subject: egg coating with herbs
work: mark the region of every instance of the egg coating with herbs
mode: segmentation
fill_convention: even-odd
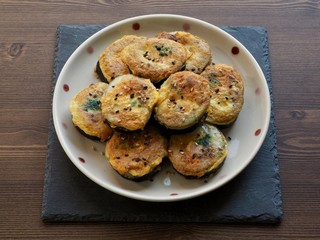
[[[191,55],[187,48],[181,44],[171,40],[165,39],[154,38],[150,38],[145,41],[142,41],[131,44],[124,48],[122,52],[122,59],[128,66],[133,75],[149,79],[154,83],[156,83],[168,77],[172,74],[178,71],[184,67],[186,61]]]
[[[203,39],[197,36],[187,32],[181,31],[174,32],[161,32],[155,36],[159,38],[164,38],[173,40],[185,46],[192,54],[187,60],[185,66],[185,70],[194,72],[195,73],[201,73],[207,65],[211,62],[212,56],[212,51],[208,43]]]
[[[207,122],[218,125],[226,125],[230,124],[234,122],[238,116],[241,110],[244,103],[244,82],[239,72],[234,68],[225,64],[217,64],[208,66],[201,75],[202,76],[209,80],[210,84],[211,97],[206,120]]]
[[[112,135],[113,131],[109,126],[105,124],[102,115],[100,103],[101,98],[108,86],[108,84],[102,82],[98,82],[89,86],[78,93],[72,98],[69,108],[72,115],[72,121],[75,126],[83,133],[88,137],[96,138],[102,141],[106,141]]]
[[[130,72],[128,66],[122,61],[121,57],[121,53],[124,48],[130,44],[136,42],[140,42],[145,40],[147,38],[133,35],[126,35],[121,38],[108,45],[100,55],[96,67],[96,72],[99,79],[105,82],[111,82],[115,78],[121,75],[129,74]]]
[[[177,135],[172,135],[169,141],[168,152],[168,157],[174,168],[177,172],[188,178],[199,178],[206,177],[217,172],[222,166],[228,153],[228,144],[223,134],[215,126],[207,124],[202,124],[191,132]]]
[[[147,123],[153,111],[153,109],[158,100],[158,92],[150,80],[141,78],[130,74],[128,75],[119,76],[110,83],[104,95],[101,99],[101,104],[102,114],[105,121],[107,123],[113,128],[118,128],[124,130],[133,131],[143,129]]]
[[[167,156],[167,139],[161,135],[158,129],[150,125],[148,125],[144,130],[131,132],[116,131],[106,145],[106,156],[110,165],[123,177],[135,181],[139,181],[146,180],[150,178],[160,171],[163,160],[163,158]]]
[[[162,125],[169,129],[181,130],[186,129],[198,123],[206,113],[208,107],[210,102],[210,91],[209,82],[203,77],[190,71],[182,71],[171,75],[161,86],[159,93],[159,99],[155,109],[155,119]]]

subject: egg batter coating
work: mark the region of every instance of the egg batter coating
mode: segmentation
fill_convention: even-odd
[[[198,123],[205,114],[210,103],[210,91],[209,82],[203,77],[190,71],[182,71],[171,75],[161,86],[159,93],[159,99],[155,109],[155,119],[167,128],[177,130],[186,129]]]
[[[128,66],[122,61],[121,57],[121,53],[124,48],[130,44],[136,42],[140,42],[145,41],[146,38],[133,35],[126,35],[112,43],[107,47],[105,49],[101,54],[97,63],[96,70],[98,77],[101,81],[107,82],[111,82],[115,78],[122,75],[129,74],[130,72]]]
[[[167,139],[163,137],[155,127],[148,125],[143,131],[125,132],[120,132],[116,131],[106,145],[106,157],[113,168],[123,177],[135,181],[147,180],[156,174],[161,168],[163,158],[167,156]]]
[[[241,110],[244,103],[244,82],[241,76],[237,70],[232,67],[225,64],[217,64],[208,66],[201,75],[210,81],[211,98],[207,116],[206,121],[213,124],[220,125],[226,125],[230,124],[234,122],[238,116]]]
[[[113,131],[109,126],[105,124],[103,119],[100,105],[100,101],[101,97],[104,93],[108,86],[108,84],[101,82],[93,84],[76,94],[72,99],[69,106],[72,117],[72,121],[75,126],[83,133],[87,136],[99,139],[103,142],[110,138],[113,132]]]
[[[123,130],[134,131],[134,130],[143,129],[147,123],[152,113],[154,107],[158,100],[158,92],[150,80],[128,74],[128,75],[119,76],[110,83],[104,95],[101,99],[101,106],[103,117],[108,124],[113,128],[119,128]]]
[[[192,54],[191,56],[186,62],[185,70],[194,72],[195,73],[201,73],[207,65],[211,62],[212,56],[212,51],[208,43],[203,39],[190,33],[182,31],[178,31],[170,33],[166,32],[162,32],[156,35],[156,37],[160,38],[164,38],[173,40],[185,46]]]
[[[150,38],[145,41],[133,43],[126,47],[122,52],[122,59],[129,67],[132,74],[141,77],[150,79],[154,84],[168,77],[172,74],[180,70],[184,66],[186,61],[191,55],[187,48],[181,44],[171,40],[165,39],[154,38]]]
[[[202,124],[193,131],[185,134],[172,135],[169,141],[168,156],[175,170],[187,178],[199,178],[206,177],[217,172],[222,166],[228,153],[228,144],[223,134],[215,126],[207,124]]]

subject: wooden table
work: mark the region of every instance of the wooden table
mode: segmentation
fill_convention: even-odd
[[[252,239],[320,239],[320,119],[320,5],[319,1],[194,1],[126,1],[11,1],[0,0],[0,157],[0,239],[22,238],[37,239],[49,238],[58,239],[96,239],[100,237],[106,239]],[[51,107],[51,85],[56,29],[59,24],[109,24],[129,17],[153,13],[168,13],[186,15],[204,20],[216,25],[256,25],[268,28],[271,56],[274,102],[277,130],[284,213],[284,218],[280,225],[171,224],[147,223],[142,224],[114,223],[68,224],[44,224],[41,220],[41,207],[47,149],[48,123]]]

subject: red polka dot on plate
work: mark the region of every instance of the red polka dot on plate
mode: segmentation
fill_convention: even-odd
[[[231,50],[232,54],[236,55],[239,54],[240,51],[238,47],[236,46],[234,46]]]
[[[259,136],[261,132],[261,129],[257,129],[254,134],[256,135],[254,136]]]
[[[79,157],[77,158],[81,161],[79,162],[85,163],[85,159],[81,157]]]
[[[182,27],[184,31],[189,31],[191,27],[189,23],[184,23]]]
[[[179,194],[175,193],[171,193],[170,196],[177,196]]]
[[[138,30],[140,29],[140,24],[138,23],[133,23],[132,25],[132,29],[137,31]]]
[[[92,54],[94,51],[93,47],[89,46],[87,49],[87,53],[90,54]]]
[[[66,92],[70,91],[69,90],[69,85],[68,84],[64,84],[63,86],[63,90]]]
[[[256,88],[255,93],[256,95],[260,95],[261,91],[261,89],[260,88]]]
[[[63,122],[62,125],[64,129],[68,129],[68,125],[67,124]]]

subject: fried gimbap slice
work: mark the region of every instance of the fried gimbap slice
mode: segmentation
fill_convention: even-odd
[[[100,80],[106,82],[111,82],[115,77],[126,74],[130,73],[128,66],[121,60],[121,51],[128,45],[135,42],[143,41],[147,38],[133,35],[126,35],[117,40],[106,47],[99,57],[96,67],[96,72]]]
[[[209,105],[206,121],[213,124],[218,125],[228,125],[234,122],[238,116],[242,108],[244,101],[244,82],[241,76],[238,71],[234,68],[225,64],[217,64],[208,66],[201,75],[209,80],[210,84],[211,93],[210,106]]]
[[[194,131],[188,133],[176,135],[172,135],[169,141],[168,154],[169,159],[176,171],[187,178],[203,178],[215,173],[221,168],[228,153],[228,144],[223,134],[215,126],[204,123],[196,128]]]
[[[104,95],[101,99],[101,107],[103,116],[106,122],[113,128],[119,128],[123,130],[133,131],[136,130],[143,129],[151,116],[153,109],[158,99],[158,92],[150,80],[128,74],[128,75],[119,76],[110,83]]]
[[[185,70],[194,72],[195,73],[201,73],[204,69],[211,61],[212,55],[212,51],[208,43],[203,39],[190,33],[182,31],[179,31],[170,33],[166,32],[162,32],[156,35],[156,37],[170,39],[182,44],[183,45],[192,53],[191,57],[186,61]]]
[[[131,132],[116,131],[106,145],[106,156],[113,169],[117,171],[122,177],[135,181],[142,181],[150,178],[160,171],[163,160],[163,158],[167,156],[167,139],[161,135],[158,129],[150,125],[148,125],[144,130]]]
[[[145,41],[136,42],[126,47],[122,52],[122,59],[129,67],[132,74],[141,77],[150,79],[154,84],[168,77],[172,74],[180,70],[184,66],[186,61],[191,55],[187,48],[181,44],[171,40],[165,39],[154,38],[150,38]]]
[[[155,119],[162,125],[169,129],[179,130],[186,129],[198,123],[206,113],[208,107],[210,102],[210,90],[209,83],[206,79],[195,73],[187,71],[182,71],[171,75],[161,86],[159,93],[159,99],[155,109]]]
[[[109,126],[105,124],[102,115],[100,105],[100,99],[104,92],[107,88],[108,84],[102,82],[98,82],[81,91],[74,96],[71,101],[69,106],[72,117],[72,121],[75,126],[79,129],[81,133],[84,133],[87,137],[99,139],[102,141],[106,141],[112,135],[113,131]]]

